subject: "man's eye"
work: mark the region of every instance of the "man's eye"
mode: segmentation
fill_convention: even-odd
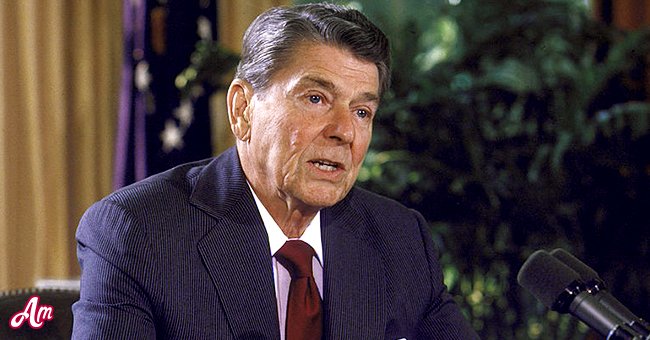
[[[310,95],[308,99],[309,99],[310,102],[314,104],[318,104],[322,102],[322,97],[318,95]]]
[[[361,118],[365,118],[369,116],[370,116],[370,114],[367,110],[363,109],[358,109],[356,112],[357,116],[359,116]]]

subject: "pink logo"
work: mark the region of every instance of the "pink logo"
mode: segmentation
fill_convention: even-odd
[[[39,329],[43,327],[45,321],[49,321],[53,319],[53,307],[49,305],[39,305],[40,298],[34,294],[27,302],[23,311],[18,312],[11,317],[9,324],[12,329],[18,329],[27,321],[32,329]]]

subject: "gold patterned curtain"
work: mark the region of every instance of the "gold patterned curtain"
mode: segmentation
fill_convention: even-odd
[[[253,20],[262,12],[267,9],[272,7],[288,5],[292,3],[290,0],[269,0],[239,1],[235,0],[225,1],[223,0],[219,2],[219,30],[220,42],[232,50],[237,52],[241,52],[241,44],[244,31]]]
[[[69,278],[78,275],[74,243],[76,225],[85,208],[110,190],[112,145],[121,48],[121,3],[113,0],[85,1],[6,0],[0,2],[0,143],[0,289],[30,287],[38,278]]]
[[[113,153],[122,50],[122,1],[114,0],[75,1],[55,0],[2,0],[0,7],[0,290],[30,287],[40,278],[75,279],[79,273],[74,235],[80,216],[93,203],[111,191]],[[290,4],[289,0],[220,0],[219,5],[220,37],[223,44],[239,52],[243,32],[256,15],[272,6]],[[229,131],[223,130],[213,142],[219,150],[229,143]],[[217,107],[221,100],[216,95]],[[221,128],[228,125],[216,123]]]

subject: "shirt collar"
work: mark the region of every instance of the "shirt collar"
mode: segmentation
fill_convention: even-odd
[[[265,227],[268,235],[271,255],[272,257],[280,249],[289,238],[284,234],[279,226],[272,217],[266,208],[261,202],[250,185],[247,180],[248,187],[251,191]],[[323,251],[321,235],[320,210],[311,221],[302,235],[299,239],[307,243],[313,248],[320,263],[323,265]]]

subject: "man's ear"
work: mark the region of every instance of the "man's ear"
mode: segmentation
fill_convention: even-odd
[[[242,141],[249,141],[251,132],[250,121],[250,117],[252,106],[253,89],[251,84],[242,79],[234,79],[230,85],[227,95],[227,104],[228,116],[231,129],[236,138]]]

